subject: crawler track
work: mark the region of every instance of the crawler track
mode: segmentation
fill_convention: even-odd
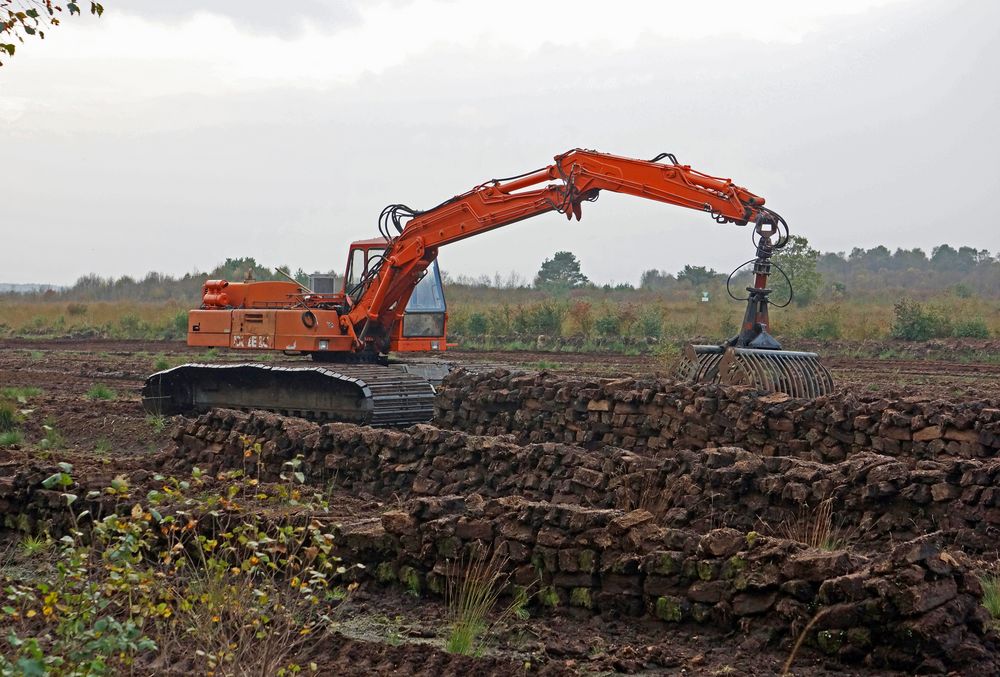
[[[222,407],[245,410],[260,409],[286,415],[318,420],[346,421],[375,426],[401,426],[430,421],[433,416],[434,389],[426,379],[395,368],[376,365],[339,365],[330,368],[273,366],[261,364],[186,364],[153,374],[147,380],[142,392],[144,408],[152,414],[171,415]]]

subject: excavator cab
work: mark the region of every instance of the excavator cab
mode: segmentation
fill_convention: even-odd
[[[447,309],[439,267],[436,258],[427,268],[423,277],[413,290],[408,300],[402,322],[397,322],[392,331],[391,350],[401,352],[426,351],[442,351],[446,349]],[[352,242],[345,278],[344,293],[356,302],[364,291],[363,280],[380,265],[386,249],[386,241],[381,238]]]

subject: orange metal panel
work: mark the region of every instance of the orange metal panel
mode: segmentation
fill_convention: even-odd
[[[275,310],[275,350],[320,351],[320,341],[327,341],[327,352],[348,352],[352,350],[352,339],[343,333],[339,323],[339,317],[335,311],[316,309],[303,309]]]
[[[434,337],[404,338],[400,337],[394,339],[391,345],[391,350],[397,352],[412,352],[445,351],[447,348],[445,337]]]
[[[188,313],[188,345],[199,346],[228,347],[230,343],[231,325],[231,312],[222,310],[193,310]]]

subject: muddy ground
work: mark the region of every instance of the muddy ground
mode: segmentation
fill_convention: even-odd
[[[788,655],[787,648],[761,646],[757,639],[696,624],[666,625],[656,620],[597,615],[578,609],[507,623],[498,633],[491,654],[475,659],[450,655],[441,650],[445,610],[440,601],[417,597],[396,588],[365,585],[349,601],[338,618],[335,634],[316,646],[315,661],[329,674],[512,674],[526,670],[552,674],[777,674]],[[39,340],[0,340],[0,388],[32,386],[43,391],[20,404],[25,412],[23,445],[0,451],[0,465],[16,466],[34,458],[54,456],[74,463],[78,471],[113,476],[116,470],[141,468],[145,459],[170,446],[173,423],[148,417],[140,407],[139,390],[146,375],[165,364],[250,358],[276,364],[302,360],[208,352],[175,342]],[[955,346],[953,361],[942,360],[948,347],[929,357],[917,348],[887,344],[884,348],[839,344],[823,354],[838,386],[858,393],[891,396],[926,395],[949,400],[995,398],[1000,368],[992,345]],[[501,353],[454,350],[448,353],[449,362],[483,362],[582,375],[618,376],[666,373],[669,366],[659,357],[538,352]],[[796,658],[794,675],[893,674],[886,671],[846,665],[807,647]],[[386,506],[377,501],[359,499],[346,493],[333,503],[347,516],[378,515]],[[114,391],[111,400],[87,396],[97,384]]]

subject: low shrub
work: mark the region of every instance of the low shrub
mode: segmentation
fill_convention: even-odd
[[[475,336],[481,336],[488,333],[488,321],[485,314],[478,312],[473,312],[468,318],[466,325],[468,333]]]
[[[639,328],[640,334],[644,337],[649,337],[660,338],[663,333],[663,319],[658,309],[654,308],[650,308],[643,311],[639,319]]]
[[[619,317],[612,315],[603,315],[598,317],[594,324],[596,330],[599,335],[606,336],[615,336],[620,334],[620,326]]]
[[[954,322],[953,327],[953,336],[960,338],[969,338],[986,339],[990,338],[990,331],[985,321],[981,318],[970,318]]]
[[[826,340],[839,339],[842,335],[840,307],[835,305],[817,309],[807,317],[799,332],[800,337]]]
[[[915,301],[908,299],[902,299],[894,305],[894,320],[891,331],[891,337],[915,341],[926,341],[933,338],[943,338],[952,335],[952,328],[950,320],[942,313],[936,310],[927,308]]]

